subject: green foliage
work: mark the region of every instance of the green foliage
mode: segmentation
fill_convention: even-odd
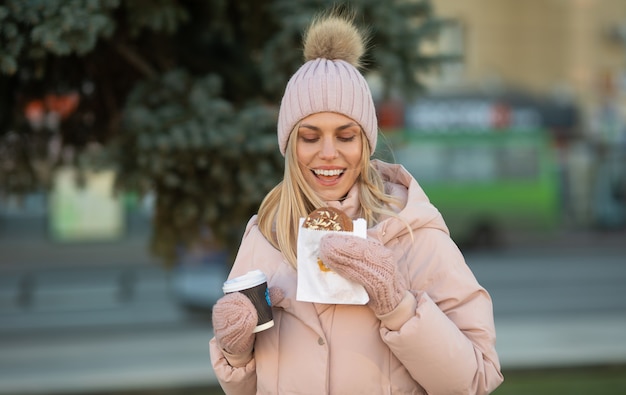
[[[203,226],[208,227],[217,238],[233,248],[238,243],[241,229],[236,226],[245,224],[242,220],[251,216],[256,210],[265,193],[277,183],[282,166],[282,158],[275,148],[275,112],[269,107],[251,105],[236,112],[231,103],[221,98],[221,78],[214,74],[193,78],[183,70],[176,70],[163,74],[160,78],[140,83],[129,97],[125,112],[126,116],[120,154],[123,160],[120,180],[124,189],[155,191],[157,197],[153,251],[169,263],[175,260],[177,248],[196,242]],[[231,223],[227,217],[236,218],[239,222]]]
[[[315,13],[335,6],[335,0],[205,0],[6,0],[0,9],[0,193],[25,193],[48,185],[55,167],[62,163],[82,167],[105,166],[117,168],[121,190],[156,194],[152,246],[156,254],[169,264],[175,262],[177,248],[191,245],[206,229],[232,251],[238,243],[242,227],[271,187],[281,178],[283,160],[278,151],[275,132],[278,105],[288,79],[302,63],[301,34]],[[382,76],[387,92],[397,91],[411,96],[422,89],[416,74],[439,63],[439,59],[421,55],[419,44],[435,35],[440,22],[433,16],[429,1],[404,1],[354,0],[347,9],[372,34],[366,70],[375,70]],[[63,116],[47,104],[46,97],[67,98],[79,94],[79,103]],[[43,124],[28,110],[44,102]]]
[[[23,51],[27,51],[26,56],[41,58],[47,52],[56,55],[62,56],[74,53],[82,55],[92,50],[100,37],[110,37],[115,28],[115,23],[110,12],[119,5],[119,0],[73,0],[69,1],[55,0],[6,0],[5,6],[0,6],[0,23],[2,27],[0,31],[0,47],[5,49],[0,51],[0,71],[7,74],[13,74],[17,71],[20,58]]]
[[[146,1],[135,0],[124,2],[130,29],[130,33],[134,38],[144,29],[171,34],[175,33],[181,24],[189,19],[189,14],[187,10],[178,5],[178,3],[168,0],[158,0]]]

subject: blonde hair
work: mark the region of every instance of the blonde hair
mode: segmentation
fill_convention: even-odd
[[[286,146],[284,176],[282,181],[267,194],[260,206],[258,214],[258,225],[261,232],[274,247],[281,251],[286,260],[295,268],[297,264],[297,238],[300,218],[304,218],[313,210],[326,205],[307,183],[298,165],[296,150],[296,141],[300,122],[291,132]],[[356,181],[359,187],[359,199],[361,211],[358,215],[367,221],[368,228],[376,224],[383,215],[398,216],[390,206],[400,204],[399,200],[384,192],[384,183],[378,171],[374,168],[370,159],[370,150],[368,142],[363,131],[361,129],[362,152],[360,174]]]

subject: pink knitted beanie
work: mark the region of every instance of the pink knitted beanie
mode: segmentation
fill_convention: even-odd
[[[314,20],[304,36],[304,54],[306,63],[300,67],[288,82],[280,107],[278,122],[278,140],[281,153],[285,155],[287,142],[290,134],[297,123],[309,115],[321,112],[335,112],[349,117],[360,124],[369,142],[371,153],[373,153],[376,147],[378,128],[375,107],[369,87],[365,79],[358,69],[361,57],[365,49],[364,38],[359,31],[352,23],[350,19],[339,16],[325,16]]]

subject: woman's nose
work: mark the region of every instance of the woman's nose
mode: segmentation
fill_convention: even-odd
[[[320,153],[320,157],[323,159],[330,159],[334,158],[338,156],[337,150],[334,142],[333,139],[325,139],[322,141],[322,145]]]

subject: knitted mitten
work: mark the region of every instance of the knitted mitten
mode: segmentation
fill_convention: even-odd
[[[385,315],[395,309],[406,295],[406,288],[397,276],[396,264],[393,258],[392,252],[379,242],[372,239],[365,239],[351,235],[330,234],[322,237],[319,249],[320,259],[330,268],[343,277],[363,285],[370,298],[368,304],[377,316]]]
[[[270,287],[268,291],[269,293],[271,305],[274,306],[278,305],[283,301],[285,297],[284,292],[281,288],[277,287]]]
[[[251,301],[243,294],[239,292],[234,292],[225,295],[217,301],[212,310],[212,318],[214,333],[217,343],[222,349],[231,354],[238,355],[246,354],[252,351],[255,338],[253,331],[257,324],[258,316],[255,308]]]

